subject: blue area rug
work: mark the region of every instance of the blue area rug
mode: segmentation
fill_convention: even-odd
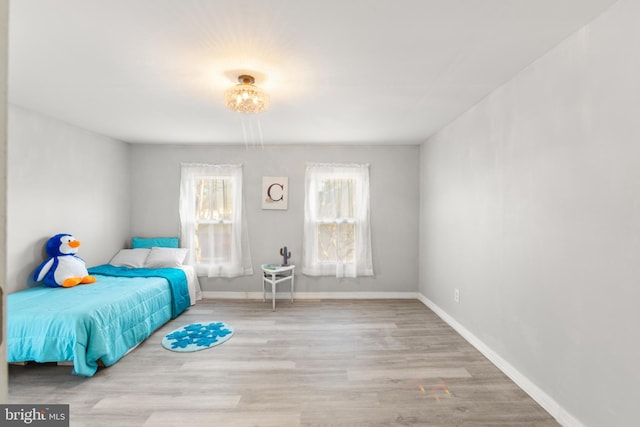
[[[233,329],[227,324],[223,322],[217,322],[213,322],[193,323],[177,329],[165,336],[162,341],[162,346],[169,350],[179,352],[193,352],[209,348],[220,344],[228,340],[233,334]]]

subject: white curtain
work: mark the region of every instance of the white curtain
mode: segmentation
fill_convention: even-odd
[[[189,249],[186,263],[194,265],[198,275],[210,277],[234,277],[253,274],[246,217],[243,207],[243,170],[241,165],[182,164],[179,209],[181,232],[181,245]]]
[[[355,277],[373,275],[370,222],[369,165],[351,164],[326,164],[312,163],[307,165],[305,177],[305,200],[303,246],[303,274],[318,276]]]

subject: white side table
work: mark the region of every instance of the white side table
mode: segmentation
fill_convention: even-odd
[[[294,284],[295,265],[280,266],[272,264],[263,264],[261,267],[263,271],[263,278],[262,282],[263,292],[263,301],[266,301],[266,284],[271,283],[272,301],[272,308],[275,312],[276,284],[289,280],[291,287],[291,302],[293,302]]]

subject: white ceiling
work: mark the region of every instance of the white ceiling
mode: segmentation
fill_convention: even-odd
[[[9,102],[95,132],[133,143],[246,143],[242,124],[252,142],[261,129],[264,143],[418,144],[609,7],[614,0],[141,0],[12,0],[10,5],[9,66]],[[223,91],[235,83],[239,73],[255,74],[257,84],[270,92],[272,108],[264,114],[246,116],[226,110],[222,102]]]

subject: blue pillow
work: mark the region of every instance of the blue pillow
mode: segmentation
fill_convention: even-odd
[[[132,237],[132,249],[149,248],[155,247],[178,248],[179,246],[179,237],[164,237],[148,238]]]

